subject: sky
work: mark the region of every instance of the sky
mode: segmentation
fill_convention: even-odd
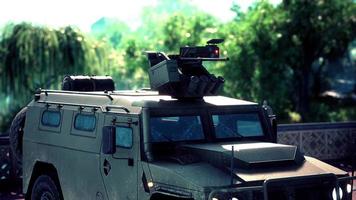
[[[89,32],[92,24],[102,17],[116,18],[121,20],[127,22],[132,29],[137,28],[140,24],[140,17],[142,9],[147,6],[151,6],[156,4],[158,0],[73,0],[3,0],[0,7],[0,27],[10,22],[14,22],[17,23],[25,21],[41,25],[46,25],[55,28],[71,25],[76,26],[85,32]],[[230,20],[234,17],[234,13],[230,9],[234,1],[240,6],[243,11],[247,9],[255,0],[191,0],[192,4],[195,5],[202,10],[212,14],[222,21],[226,21]],[[277,3],[282,0],[269,0],[273,3]]]

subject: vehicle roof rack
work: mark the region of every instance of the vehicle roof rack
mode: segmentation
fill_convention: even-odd
[[[121,106],[109,105],[105,106],[100,105],[86,104],[68,103],[64,102],[48,101],[37,101],[37,103],[47,104],[48,105],[52,104],[53,105],[57,105],[58,107],[67,106],[76,106],[84,108],[86,107],[91,108],[95,108],[99,109],[103,112],[109,112],[113,109],[119,109],[125,111],[126,113],[130,113],[130,111],[128,108]]]
[[[108,97],[112,102],[113,98],[111,95],[112,93],[113,92],[96,93],[86,92],[76,91],[72,91],[56,90],[44,90],[40,88],[36,91],[36,94],[46,93],[45,94],[47,97],[49,93],[53,93],[66,94],[77,94],[84,95],[99,96],[103,96]]]

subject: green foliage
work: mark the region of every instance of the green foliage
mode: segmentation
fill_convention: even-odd
[[[126,73],[122,75],[130,79],[125,83],[125,88],[130,89],[130,88],[135,89],[149,86],[148,85],[148,79],[147,74],[148,62],[144,54],[145,48],[143,44],[143,41],[138,41],[133,38],[128,38],[123,46],[124,51],[123,53],[125,65]]]
[[[57,30],[55,30],[45,27],[33,26],[30,24],[23,23],[15,25],[9,25],[5,28],[1,37],[0,44],[1,53],[0,56],[0,79],[1,83],[0,85],[1,97],[0,104],[4,105],[1,111],[1,117],[0,121],[8,122],[7,113],[15,111],[27,104],[34,92],[38,88],[58,88],[64,75],[69,74],[74,74],[91,73],[96,71],[96,66],[104,65],[105,48],[88,40],[79,31],[69,27]]]
[[[280,55],[283,59],[284,63],[288,65],[293,71],[295,86],[294,90],[296,94],[295,102],[296,110],[301,114],[303,119],[308,121],[313,119],[310,111],[310,107],[309,103],[312,96],[318,95],[318,89],[311,95],[311,85],[310,80],[312,75],[312,66],[315,61],[321,58],[325,60],[334,60],[342,56],[347,49],[349,43],[356,38],[355,26],[356,22],[355,18],[356,8],[356,4],[351,0],[337,1],[339,0],[318,0],[314,1],[287,0],[275,10],[286,14],[285,20],[278,24],[280,28],[282,36],[280,40],[276,43],[279,49],[284,49]],[[318,80],[320,77],[312,77]],[[321,75],[317,73],[314,75]]]
[[[36,88],[43,87],[54,87],[59,85],[51,84],[52,80],[57,82],[57,78],[69,73],[77,74],[91,71],[89,70],[100,63],[101,50],[99,46],[92,46],[84,37],[80,32],[69,27],[59,30],[54,30],[44,27],[37,27],[24,23],[13,26],[9,26],[6,31],[0,44],[0,46],[7,51],[3,55],[3,66],[1,76],[1,90],[11,96],[21,93],[32,93]],[[25,99],[21,99],[23,102]]]
[[[236,97],[250,100],[260,102],[267,100],[281,118],[287,118],[288,114],[291,111],[292,99],[280,97],[286,97],[291,95],[290,87],[291,85],[291,74],[284,62],[284,58],[280,56],[280,50],[276,44],[281,37],[281,33],[277,25],[286,18],[283,12],[275,12],[275,8],[266,2],[262,2],[249,9],[251,10],[245,14],[240,13],[238,9],[237,10],[239,17],[234,21],[227,24],[221,31],[221,37],[228,39],[224,44],[224,49],[227,49],[230,60],[226,65],[221,68],[226,79],[226,85],[225,89],[226,93]]]
[[[330,122],[346,121],[355,120],[356,118],[356,108],[351,106],[347,107],[341,107],[324,103],[316,102],[311,102],[311,111],[310,115],[317,119],[319,120],[317,121],[328,121],[326,122],[332,121]]]
[[[92,33],[96,39],[108,43],[116,50],[111,52],[109,57],[110,73],[115,79],[118,89],[135,89],[149,86],[147,72],[148,66],[148,62],[145,55],[145,51],[154,50],[170,52],[177,51],[179,44],[196,44],[197,40],[191,41],[187,34],[195,34],[191,36],[197,38],[202,36],[207,23],[214,27],[214,25],[210,22],[212,18],[211,16],[201,12],[195,7],[190,4],[187,0],[179,0],[175,1],[165,0],[159,0],[155,6],[149,6],[144,8],[141,17],[142,25],[135,30],[130,30],[126,24],[118,20],[105,18],[98,20],[92,27]],[[175,40],[176,44],[172,45],[172,40],[166,36],[173,35],[180,36],[182,33],[181,27],[185,29],[184,36],[185,40]],[[187,21],[185,24],[177,24],[176,18],[180,18],[180,22]],[[167,30],[167,27],[176,27],[178,30]],[[202,37],[199,42],[204,41]]]
[[[120,47],[121,41],[124,35],[129,33],[129,27],[123,22],[114,19],[102,18],[92,25],[92,34],[97,38],[108,42],[108,44],[111,44],[113,48],[117,49]]]
[[[351,0],[343,1],[332,0],[328,1],[311,1],[289,0],[276,7],[265,1],[259,1],[245,13],[241,13],[237,6],[232,7],[237,14],[235,21],[230,23],[221,31],[221,35],[229,40],[226,46],[232,62],[222,69],[227,79],[226,91],[235,96],[259,101],[266,99],[282,118],[286,119],[291,112],[297,111],[305,122],[319,120],[311,109],[310,103],[315,96],[319,95],[318,91],[311,92],[312,84],[310,80],[312,75],[318,75],[318,73],[312,73],[312,66],[318,59],[322,58],[327,61],[335,59],[344,54],[349,44],[355,37],[355,4]],[[312,78],[319,80],[317,76]]]
[[[142,24],[135,33],[136,39],[141,38],[145,38],[143,39],[155,42],[158,39],[166,38],[168,36],[164,35],[163,29],[166,25],[167,21],[171,16],[176,15],[193,16],[197,14],[197,13],[201,13],[196,7],[190,4],[188,0],[177,0],[173,1],[169,0],[158,0],[156,6],[148,6],[143,9],[142,15],[141,20],[142,18]],[[161,42],[159,47],[164,47]],[[152,47],[157,48],[157,45]]]
[[[163,44],[168,50],[177,52],[182,45],[194,46],[200,44],[205,44],[207,40],[216,36],[217,29],[219,25],[216,19],[209,15],[204,13],[198,13],[192,16],[188,16],[181,13],[176,13],[169,18],[165,24],[163,29],[163,33],[165,36],[163,40]]]

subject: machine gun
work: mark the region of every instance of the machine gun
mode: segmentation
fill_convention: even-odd
[[[151,89],[157,90],[159,94],[171,96],[178,99],[200,98],[211,95],[216,95],[223,86],[224,80],[221,76],[216,77],[214,74],[209,73],[203,65],[203,61],[227,61],[229,58],[220,58],[220,50],[217,44],[222,43],[224,39],[212,39],[207,42],[207,45],[203,46],[187,47],[181,47],[179,54],[169,55],[168,56],[162,52],[146,52],[147,54],[150,66],[149,72],[149,76]]]

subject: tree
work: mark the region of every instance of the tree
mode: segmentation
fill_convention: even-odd
[[[96,66],[105,65],[104,58],[106,61],[106,48],[96,42],[92,42],[77,30],[70,27],[66,27],[62,29],[55,30],[45,27],[36,26],[26,23],[22,23],[17,25],[8,25],[4,30],[0,40],[0,97],[1,95],[0,104],[7,104],[1,112],[0,121],[11,121],[12,117],[9,113],[16,114],[17,110],[27,104],[34,92],[38,88],[58,88],[64,75],[71,74],[91,73],[96,71]]]
[[[310,81],[313,63],[319,60],[333,60],[342,56],[347,49],[350,42],[355,39],[356,35],[355,29],[356,21],[355,15],[356,11],[356,4],[351,0],[345,0],[341,1],[335,0],[318,0],[312,1],[302,0],[286,0],[278,7],[278,11],[285,12],[287,20],[280,24],[283,36],[278,43],[279,48],[284,50],[283,56],[286,63],[293,71],[296,91],[296,109],[301,115],[303,120],[310,119],[309,113],[310,109],[309,103],[311,99],[310,89],[311,85]]]
[[[181,46],[188,45],[188,46],[205,45],[208,40],[216,37],[217,33],[217,27],[220,25],[216,19],[210,15],[205,13],[199,12],[192,16],[181,13],[176,13],[169,17],[167,21],[164,24],[163,33],[164,37],[163,42],[164,45],[167,50],[177,52]]]
[[[117,49],[120,47],[121,41],[124,35],[130,33],[130,30],[128,26],[123,22],[116,19],[112,19],[106,18],[103,17],[96,22],[91,26],[91,33],[97,38],[101,40],[107,40],[109,44],[111,44],[113,48]]]
[[[313,65],[321,58],[327,60],[338,58],[346,52],[349,43],[355,38],[355,3],[351,0],[340,1],[334,0],[325,1],[321,0],[314,1],[300,0],[287,0],[278,6],[274,6],[264,1],[259,1],[245,14],[240,12],[237,6],[233,7],[238,17],[221,32],[231,39],[231,44],[227,43],[228,51],[237,67],[229,65],[222,69],[228,80],[239,80],[227,84],[229,91],[235,91],[236,95],[255,100],[270,99],[273,107],[285,114],[295,109],[301,116],[303,121],[307,121],[311,119],[309,103],[312,99],[310,91],[311,85],[310,80]]]
[[[225,85],[225,92],[229,95],[240,98],[262,103],[263,100],[267,100],[277,113],[280,118],[284,119],[288,118],[288,114],[291,110],[290,90],[290,82],[291,75],[280,54],[280,50],[277,44],[281,34],[278,26],[285,18],[284,13],[276,12],[276,8],[272,5],[266,2],[258,2],[250,8],[247,13],[240,12],[239,8],[235,6],[233,7],[238,17],[233,21],[223,26],[220,32],[221,37],[227,39],[222,48],[227,51],[230,61],[220,67],[226,80]]]

